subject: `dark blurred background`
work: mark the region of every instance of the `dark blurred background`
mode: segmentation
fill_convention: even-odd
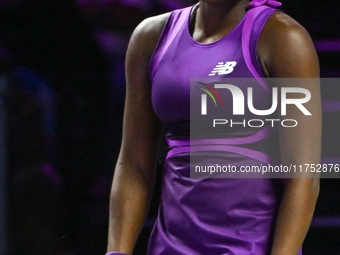
[[[106,251],[109,194],[114,167],[120,145],[125,86],[124,69],[124,58],[129,37],[136,25],[146,17],[190,5],[197,1],[189,0],[0,0],[0,255],[103,255]],[[340,77],[340,39],[339,18],[340,1],[300,0],[283,0],[283,10],[305,26],[312,36],[320,57],[322,77]],[[340,255],[340,179],[323,179],[315,217],[304,247],[305,255]],[[322,86],[324,114],[323,163],[340,163],[340,86]],[[149,234],[156,216],[159,191],[155,193],[149,216],[135,249],[135,255],[144,254]],[[159,173],[163,161],[160,156]],[[157,184],[156,191],[161,189]]]

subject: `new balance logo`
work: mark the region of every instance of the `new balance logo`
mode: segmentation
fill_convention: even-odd
[[[229,74],[233,72],[234,71],[234,67],[238,64],[237,63],[236,61],[230,61],[225,63],[223,62],[219,62],[214,69],[209,75],[210,76],[215,76],[216,74],[221,75]]]

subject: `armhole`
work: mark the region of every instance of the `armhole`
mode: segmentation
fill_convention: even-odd
[[[253,64],[255,68],[261,77],[266,77],[263,71],[263,69],[259,60],[257,52],[257,47],[259,40],[260,36],[265,25],[269,18],[273,13],[277,11],[282,11],[270,8],[262,12],[256,20],[253,26],[252,33],[250,41],[250,46],[249,44],[251,59]]]
[[[157,60],[157,56],[161,47],[164,43],[165,38],[168,34],[169,28],[172,18],[174,14],[174,11],[170,13],[170,14],[166,21],[160,36],[154,50],[152,55],[151,56],[148,68],[148,72],[150,80],[152,81],[154,76],[154,74],[158,66],[159,62],[160,61],[155,61]]]
[[[149,63],[149,77],[152,83],[156,70],[157,70],[162,57],[169,46],[182,27],[185,22],[187,22],[188,15],[190,14],[192,7],[193,6],[173,11],[168,18],[158,41]]]
[[[265,24],[268,19],[277,9],[272,8],[265,6],[261,6],[252,9],[247,12],[247,16],[243,27],[242,34],[242,50],[244,59],[249,70],[253,76],[265,90],[269,92],[270,90],[269,86],[265,82],[262,78],[265,78],[262,68],[257,56],[257,46],[260,35],[263,28]]]

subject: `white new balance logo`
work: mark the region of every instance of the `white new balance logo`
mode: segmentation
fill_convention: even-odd
[[[229,74],[233,72],[234,68],[237,64],[237,62],[235,61],[230,61],[225,63],[223,62],[219,62],[214,69],[209,75],[210,76],[215,76],[216,74],[220,75]]]

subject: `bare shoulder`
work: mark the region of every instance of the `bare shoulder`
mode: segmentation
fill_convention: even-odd
[[[283,12],[274,12],[269,18],[264,27],[261,33],[258,44],[258,55],[261,63],[267,76],[276,77],[288,77],[313,76],[318,76],[319,69],[317,55],[311,37],[304,27],[291,17]],[[310,72],[304,72],[309,68]],[[289,68],[283,66],[289,66]]]
[[[164,14],[148,18],[143,21],[137,26],[132,35],[128,47],[126,57],[126,72],[127,92],[132,91],[140,95],[147,91],[150,91],[151,85],[150,87],[149,71],[148,73],[150,60],[164,27],[168,18],[170,13]],[[133,89],[128,89],[133,87]]]
[[[263,29],[263,34],[271,38],[272,39],[276,38],[275,42],[276,41],[285,40],[283,41],[294,40],[307,40],[311,40],[309,35],[305,28],[301,25],[295,20],[291,17],[283,12],[277,11],[270,16]]]
[[[165,13],[155,16],[154,16],[147,18],[140,23],[135,30],[134,33],[143,33],[152,35],[156,35],[161,33],[167,20],[170,15],[170,13]]]
[[[132,35],[130,40],[129,47],[128,51],[133,51],[136,47],[140,53],[144,53],[151,56],[152,53],[157,43],[165,25],[170,13],[166,13],[156,16],[150,17],[144,20],[137,26]]]

